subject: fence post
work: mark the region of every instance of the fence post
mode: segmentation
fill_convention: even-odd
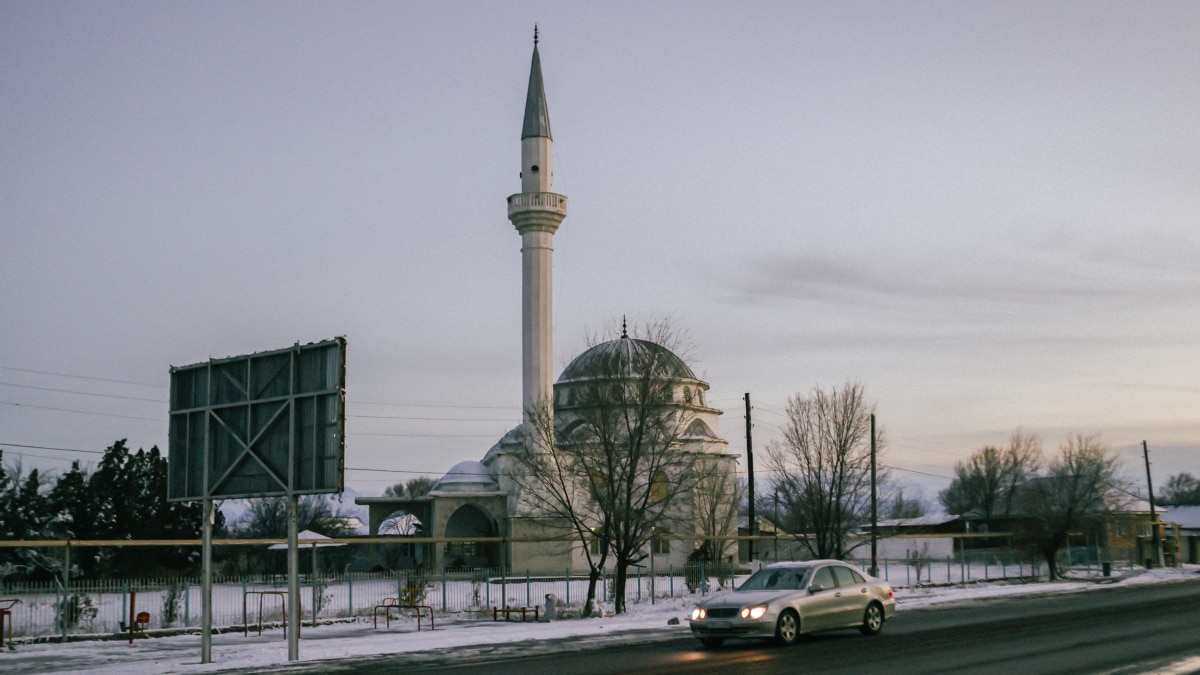
[[[673,599],[674,595],[674,582],[673,565],[669,565],[669,587],[670,595]]]
[[[641,567],[639,566],[637,569],[637,588],[636,601],[641,602],[642,588]]]
[[[565,604],[568,605],[570,604],[570,594],[571,574],[571,570],[569,566],[566,571],[565,599]]]
[[[190,624],[190,585],[185,581],[183,585],[184,601],[184,621],[183,625],[186,629]]]
[[[346,578],[348,586],[348,616],[353,618],[354,614],[353,607],[353,590],[352,573],[347,568],[346,574]]]
[[[447,612],[447,573],[445,568],[443,568],[442,573],[441,596],[442,594],[442,611]]]
[[[61,605],[62,627],[62,632],[61,636],[63,644],[67,642],[68,624],[67,606],[70,601],[70,543],[68,539],[64,551],[63,586],[63,601]]]
[[[527,567],[526,580],[526,585],[527,597],[526,601],[525,606],[528,607],[532,606],[531,599],[531,580],[530,571]]]
[[[702,560],[700,564],[700,584],[702,596],[706,595],[707,587],[708,583],[707,582],[706,566],[704,561]]]

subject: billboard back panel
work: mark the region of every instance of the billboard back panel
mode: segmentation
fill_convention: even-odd
[[[345,339],[338,339],[256,354],[220,359],[171,369],[171,393],[168,498],[173,501],[243,498],[341,492],[344,484]]]

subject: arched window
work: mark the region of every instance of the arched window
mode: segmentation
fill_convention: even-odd
[[[653,476],[650,487],[650,496],[652,501],[657,502],[661,502],[667,499],[669,492],[669,485],[668,478],[665,472],[658,470]]]
[[[685,386],[683,390],[683,394],[684,402],[688,404],[692,404],[693,400],[692,392],[690,388]]]

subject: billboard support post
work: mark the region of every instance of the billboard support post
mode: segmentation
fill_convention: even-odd
[[[299,661],[299,635],[301,627],[301,620],[298,561],[298,503],[299,497],[295,494],[291,494],[288,499],[289,516],[288,521],[288,573],[289,577],[288,588],[288,616],[287,620],[292,630],[288,634],[288,661]]]
[[[211,663],[212,603],[211,568],[212,529],[215,524],[214,500],[285,496],[289,501],[288,535],[289,609],[286,621],[293,628],[288,638],[288,661],[299,660],[300,607],[297,520],[299,495],[341,493],[344,487],[345,411],[345,338],[341,338],[273,351],[220,359],[171,369],[171,388],[168,477],[168,500],[174,502],[202,502],[203,622],[201,644],[201,663]]]
[[[207,499],[203,501],[202,518],[202,621],[201,644],[201,664],[207,664],[212,662],[212,623],[213,619],[212,604],[212,572],[211,568],[212,550],[212,532],[215,515],[214,501]]]

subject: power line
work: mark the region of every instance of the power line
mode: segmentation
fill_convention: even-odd
[[[5,386],[18,388],[61,393],[107,398],[148,402],[159,403],[167,403],[168,401],[164,399],[155,399],[108,394],[85,392],[72,390],[26,385],[4,382],[0,382],[0,386]]]
[[[347,414],[346,418],[373,419],[388,419],[401,420],[424,421],[466,422],[504,422],[516,424],[518,421],[511,418],[497,419],[499,418],[443,418],[400,416],[374,415],[353,415]]]
[[[53,411],[100,416],[137,420],[150,421],[166,424],[167,420],[163,418],[153,418],[106,413],[68,409],[19,403],[7,401],[0,401],[0,404],[29,408]]]
[[[30,445],[0,442],[0,446],[4,446],[31,449],[37,449],[68,452],[91,454],[105,454],[105,451],[75,449],[52,447],[48,446]],[[13,453],[17,455],[22,453]]]
[[[145,383],[122,380],[69,374],[6,366],[0,365],[0,369],[21,372],[69,378],[113,383],[156,388],[167,389],[166,385],[151,384]]]

